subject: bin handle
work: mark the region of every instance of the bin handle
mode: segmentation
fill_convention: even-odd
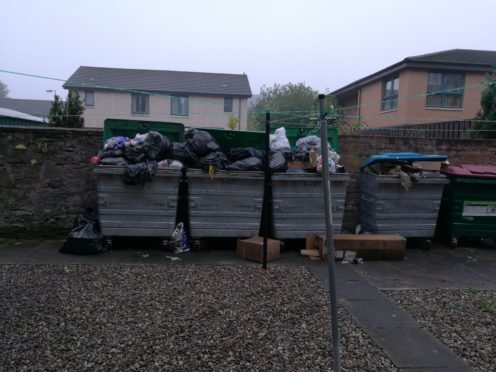
[[[365,200],[364,201],[369,203],[373,203],[373,200],[368,198],[362,194],[361,196],[361,200]],[[382,207],[381,204],[383,203],[379,202],[376,205],[376,210],[379,211],[384,211],[383,205]]]

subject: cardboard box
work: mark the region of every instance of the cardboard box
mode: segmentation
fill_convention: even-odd
[[[236,252],[238,257],[249,260],[255,261],[260,263],[263,262],[263,237],[258,236],[247,239],[237,241],[237,247]],[[269,262],[280,258],[280,241],[272,239],[267,239],[267,262]]]
[[[404,259],[406,251],[406,238],[399,235],[381,234],[333,234],[334,248],[336,252],[341,251],[349,251],[356,252],[356,257],[366,260],[372,260],[376,259],[380,260],[387,259]],[[319,236],[311,234],[307,236],[306,249],[318,249],[321,257],[327,257],[326,237],[322,235]],[[337,257],[344,256],[336,254]]]
[[[293,161],[288,161],[287,164],[289,169],[304,169],[305,165],[304,162],[296,160],[291,160]]]
[[[416,161],[411,164],[415,168],[419,168],[426,171],[440,171],[441,169],[442,162],[436,161]]]

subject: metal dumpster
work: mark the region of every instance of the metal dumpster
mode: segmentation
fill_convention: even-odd
[[[398,234],[407,238],[423,238],[425,246],[429,247],[431,243],[430,239],[434,236],[443,189],[444,185],[448,183],[447,177],[439,173],[429,173],[429,177],[424,176],[407,191],[400,183],[399,177],[395,175],[389,175],[373,174],[370,169],[373,164],[387,161],[393,164],[405,164],[412,161],[442,161],[448,158],[444,155],[425,155],[413,153],[382,153],[368,159],[361,167],[361,190],[360,221],[361,227],[364,231],[375,233]]]
[[[455,248],[458,244],[458,239],[462,237],[491,238],[496,238],[496,166],[472,165],[450,165],[442,171],[447,175],[449,182],[444,189],[438,223],[438,230],[441,235],[449,239],[451,247]]]
[[[206,172],[189,168],[188,176],[190,228],[192,236],[196,238],[207,237],[249,237],[258,235],[262,209],[263,193],[263,172],[236,172],[218,171],[211,180]]]
[[[205,172],[196,170],[188,170],[190,228],[193,237],[249,237],[258,235],[260,224],[262,209],[264,182],[263,172],[236,172],[218,171],[211,180]],[[322,192],[322,179],[320,175],[310,173],[306,174],[277,173],[272,176],[273,192],[273,218],[275,239],[305,238],[308,233],[325,234],[325,215]],[[333,228],[335,232],[341,232],[344,207],[346,185],[349,179],[348,174],[333,174],[330,179],[332,196]]]
[[[173,170],[157,170],[154,180],[143,185],[130,186],[123,183],[122,178],[125,168],[121,166],[97,166],[95,170],[97,181],[97,196],[99,217],[102,234],[107,237],[116,236],[133,236],[168,237],[174,229],[179,181],[182,172]]]
[[[101,228],[104,236],[141,236],[168,237],[173,232],[176,215],[178,191],[181,172],[168,169],[158,169],[152,182],[147,183],[143,186],[131,186],[123,184],[122,177],[125,167],[113,166],[97,166],[95,170],[97,181],[97,195]],[[261,219],[264,185],[264,172],[248,172],[218,171],[211,180],[205,171],[197,169],[187,169],[188,183],[190,230],[193,237],[249,237],[258,235]],[[309,173],[296,174],[280,173],[273,175],[274,228],[277,239],[303,238],[309,233],[323,234],[325,230],[325,221],[322,191],[322,179],[320,175]],[[156,130],[166,135],[172,141],[182,141],[184,137],[184,129],[181,124],[131,121],[110,119],[105,122],[107,137],[122,135],[132,137],[135,133]],[[231,147],[251,146],[260,147],[264,140],[264,132],[245,132],[209,129],[209,133],[218,141],[224,152]],[[336,232],[341,232],[346,184],[349,178],[347,174],[331,174],[331,184],[333,219],[333,227]]]
[[[273,214],[275,239],[305,238],[308,233],[325,234],[325,215],[322,180],[322,176],[317,174],[300,174],[281,173],[272,175],[273,195]],[[330,174],[332,223],[333,231],[337,233],[341,233],[347,182],[349,178],[349,174]]]

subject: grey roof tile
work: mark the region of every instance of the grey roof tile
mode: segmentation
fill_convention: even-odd
[[[111,68],[81,66],[64,84],[64,88],[76,88],[115,89],[120,90],[188,94],[242,96],[248,97],[252,95],[247,75],[243,74],[231,74],[154,70]]]
[[[13,110],[37,117],[44,117],[48,116],[52,102],[53,101],[43,100],[23,99],[5,98],[0,98],[0,107]]]
[[[472,64],[487,65],[491,66],[496,64],[496,51],[475,50],[463,49],[454,49],[417,56],[407,57],[406,61],[427,62],[451,63],[456,64]]]

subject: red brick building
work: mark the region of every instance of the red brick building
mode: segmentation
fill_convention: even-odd
[[[360,122],[367,127],[380,127],[404,124],[413,124],[457,120],[473,119],[480,108],[480,95],[487,81],[486,75],[496,64],[496,51],[454,49],[419,56],[409,57],[393,65],[338,89],[331,93],[336,96],[338,103],[343,109],[344,121],[349,124]]]

